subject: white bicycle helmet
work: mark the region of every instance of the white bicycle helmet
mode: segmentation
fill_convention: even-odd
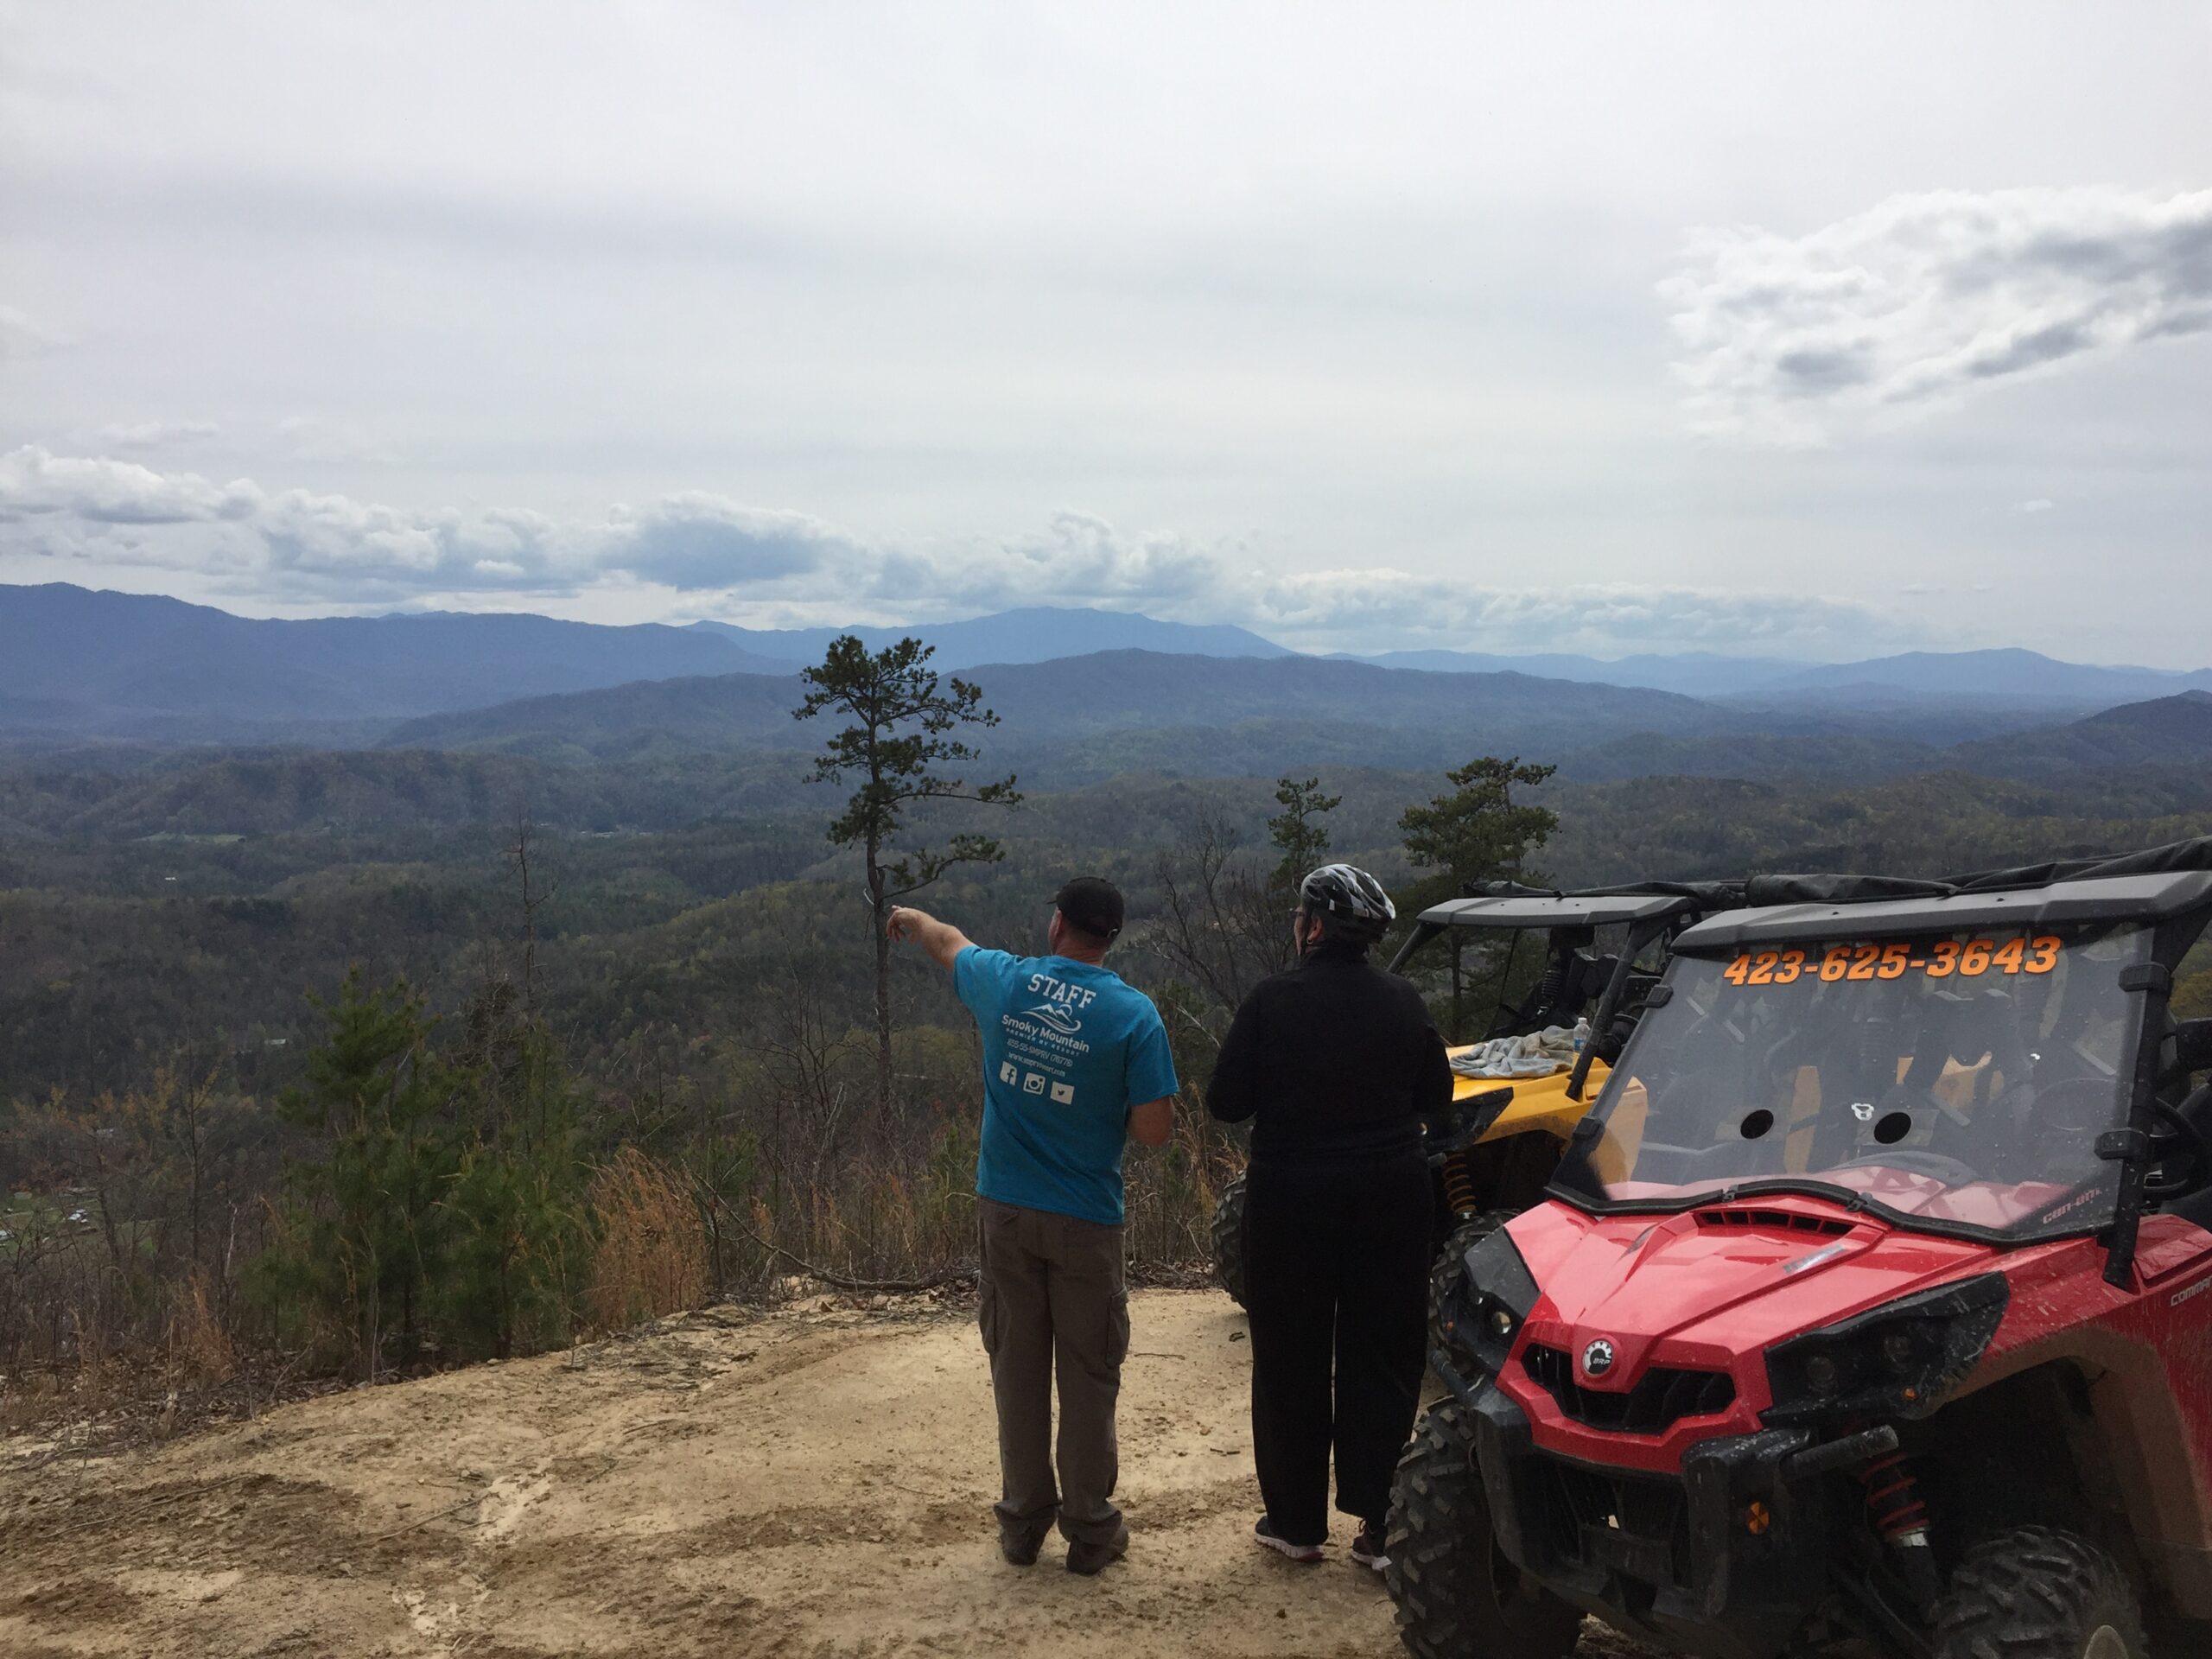
[[[1299,898],[1301,909],[1329,917],[1338,925],[1338,931],[1352,937],[1377,938],[1396,915],[1394,905],[1380,883],[1369,873],[1345,863],[1331,863],[1311,871],[1300,883]]]

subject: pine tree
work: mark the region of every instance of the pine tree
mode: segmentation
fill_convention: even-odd
[[[1340,804],[1342,797],[1322,795],[1318,776],[1299,780],[1286,777],[1279,779],[1274,798],[1285,810],[1268,821],[1270,840],[1284,855],[1270,878],[1270,888],[1282,893],[1294,892],[1305,875],[1321,864],[1331,845],[1329,833],[1319,820]]]
[[[1469,884],[1492,880],[1540,880],[1526,862],[1557,828],[1557,815],[1546,807],[1514,804],[1510,792],[1514,785],[1537,786],[1554,774],[1555,766],[1522,764],[1517,758],[1484,756],[1446,774],[1453,791],[1433,798],[1427,805],[1408,808],[1399,821],[1404,848],[1412,864],[1437,874],[1418,885],[1403,912],[1465,893]]]
[[[830,643],[823,664],[803,671],[810,690],[793,716],[803,721],[835,709],[853,721],[834,735],[815,762],[814,779],[838,783],[856,773],[860,785],[828,833],[834,845],[861,847],[874,946],[878,1109],[887,1111],[891,1099],[892,1058],[888,939],[884,926],[892,905],[938,880],[947,869],[963,862],[995,862],[1004,855],[996,840],[974,834],[956,834],[943,849],[909,849],[893,855],[891,844],[903,829],[905,810],[919,801],[958,800],[1009,805],[1020,801],[1012,776],[973,788],[937,769],[979,760],[979,752],[950,734],[963,726],[995,727],[996,714],[982,706],[981,688],[954,677],[943,683],[926,664],[934,650],[912,637],[872,654],[857,637],[845,634]]]

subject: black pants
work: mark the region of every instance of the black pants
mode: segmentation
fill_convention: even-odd
[[[1252,1342],[1255,1457],[1265,1508],[1278,1534],[1294,1543],[1319,1543],[1326,1538],[1329,1456],[1334,1447],[1338,1510],[1376,1522],[1387,1515],[1393,1471],[1414,1425],[1425,1360],[1426,1294],[1432,1244],[1431,1179],[1424,1160],[1415,1152],[1355,1161],[1254,1165],[1249,1174],[1245,1229],[1247,1302]]]

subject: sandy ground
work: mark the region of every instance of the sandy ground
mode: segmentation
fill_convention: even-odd
[[[1400,1655],[1383,1587],[1334,1548],[1325,1566],[1301,1569],[1254,1548],[1243,1319],[1217,1292],[1140,1292],[1122,1407],[1122,1501],[1135,1537],[1130,1556],[1093,1580],[1065,1573],[1058,1540],[1026,1572],[1000,1560],[988,1506],[996,1493],[995,1438],[982,1357],[969,1316],[924,1304],[864,1313],[818,1306],[759,1318],[720,1309],[575,1352],[315,1399],[141,1452],[28,1470],[22,1447],[0,1445],[0,1655],[16,1659],[73,1655],[311,1656],[842,1655],[1360,1656]],[[1627,1654],[1593,1625],[1583,1654]]]

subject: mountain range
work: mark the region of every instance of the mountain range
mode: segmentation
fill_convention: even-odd
[[[1636,656],[1611,660],[1557,653],[1517,656],[1443,651],[1397,652],[1356,658],[1386,667],[1456,672],[1517,671],[1554,677],[1662,690],[1702,698],[1734,700],[1758,705],[1793,702],[1874,705],[1902,697],[1939,697],[1999,703],[2090,707],[2164,696],[2190,690],[2212,690],[2212,669],[2187,671],[2070,664],[2024,649],[2004,648],[1946,652],[1913,652],[1847,663],[1812,664],[1770,658],[1728,658],[1708,653]]]
[[[1942,747],[2212,685],[2212,675],[2067,664],[2022,650],[1913,654],[1834,665],[1702,655],[1622,658],[1421,652],[1363,658],[1300,656],[1242,627],[1193,626],[1101,610],[1038,607],[944,624],[852,629],[873,649],[912,631],[932,644],[941,669],[991,669],[986,686],[1014,746],[1146,732],[1120,743],[1117,758],[1174,766],[1252,761],[1312,737],[1332,756],[1382,742],[1374,764],[1420,764],[1478,734],[1488,747],[1595,747],[1634,738],[1674,743],[1854,739],[1878,745],[1868,764],[1896,763],[1896,744]],[[792,677],[840,630],[748,630],[725,624],[606,626],[509,613],[257,620],[175,600],[56,585],[0,588],[0,735],[56,742],[92,738],[181,742],[305,741],[349,747],[451,730],[476,743],[573,730],[590,747],[613,728],[675,741],[785,747],[805,741],[788,721]],[[602,701],[556,714],[537,702],[589,695]]]
[[[1465,748],[1560,752],[1631,732],[1697,737],[1737,723],[1736,717],[1688,698],[1643,690],[1548,680],[1513,673],[1427,675],[1303,656],[1229,658],[1114,650],[1042,663],[991,665],[983,689],[1000,724],[985,739],[990,765],[1032,768],[1048,759],[1058,782],[1143,767],[1219,774],[1321,763],[1423,766]],[[398,726],[384,739],[385,747],[492,747],[609,760],[659,747],[716,752],[818,747],[826,732],[794,721],[790,681],[740,675],[642,683],[426,717]]]
[[[753,630],[719,621],[694,622],[690,627],[729,639],[756,658],[786,662],[791,671],[821,660],[830,640],[844,633],[855,634],[871,650],[881,649],[910,634],[920,634],[934,649],[932,665],[950,671],[994,664],[1029,664],[1108,651],[1131,649],[1223,658],[1282,657],[1294,653],[1244,628],[1229,625],[1192,625],[1158,620],[1141,614],[1084,608],[1039,607],[1021,608],[965,620],[909,626],[867,626],[792,630]]]

